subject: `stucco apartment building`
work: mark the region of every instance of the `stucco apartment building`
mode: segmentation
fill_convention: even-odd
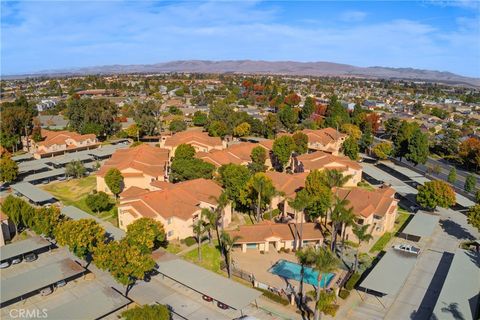
[[[23,149],[27,152],[32,153],[35,159],[36,159],[63,154],[65,153],[97,148],[99,144],[95,134],[88,134],[82,135],[75,132],[65,131],[52,131],[44,129],[41,129],[41,135],[43,139],[42,141],[36,142],[30,137],[22,137]]]
[[[362,175],[362,167],[356,162],[351,160],[347,157],[334,155],[321,151],[317,151],[312,153],[300,155],[292,159],[292,167],[294,168],[294,172],[310,172],[314,170],[336,170],[342,172],[344,176],[351,175],[351,177],[344,186],[351,187],[356,186],[361,181]]]
[[[392,187],[383,186],[374,190],[368,190],[360,188],[341,188],[332,190],[339,198],[348,200],[353,211],[356,217],[356,222],[361,225],[369,225],[369,230],[372,235],[376,236],[380,236],[393,230],[396,217],[398,213],[398,201],[395,197],[395,191]],[[349,226],[345,233],[347,240],[354,241],[358,241]]]
[[[299,248],[300,230],[300,226],[293,223],[276,223],[269,221],[264,221],[253,225],[244,225],[240,226],[235,230],[227,231],[231,237],[241,237],[235,243],[235,247],[240,248],[242,252],[247,252],[247,250],[257,250],[267,252],[271,250],[290,249],[295,249]],[[323,237],[321,231],[315,223],[304,223],[302,227],[302,241],[304,245],[316,245],[323,243]]]
[[[124,190],[134,186],[143,189],[155,190],[151,183],[157,181],[164,181],[168,179],[169,150],[163,149],[146,144],[142,144],[133,148],[123,149],[116,150],[110,159],[104,163],[96,175],[97,191],[103,191],[112,194],[105,182],[105,174],[112,168],[117,168],[121,173],[124,178]]]
[[[301,218],[300,213],[297,213],[295,218],[295,211],[289,206],[288,201],[295,198],[296,193],[305,187],[305,181],[308,173],[300,173],[290,174],[279,172],[271,171],[267,171],[266,176],[271,179],[273,185],[277,191],[281,192],[281,195],[277,195],[272,198],[271,205],[271,209],[279,209],[282,214],[286,217],[293,219],[297,218],[297,222],[300,222]]]
[[[125,231],[129,224],[142,217],[149,217],[162,223],[165,229],[167,240],[180,239],[184,239],[194,235],[192,225],[199,219],[202,208],[215,209],[218,204],[216,200],[222,192],[222,188],[212,180],[201,179],[197,179],[174,184],[165,182],[156,184],[160,190],[151,191],[135,187],[130,188],[124,191],[120,196],[120,203],[118,207],[118,211],[119,227]],[[221,222],[222,226],[227,226],[231,221],[231,208],[229,204],[224,210],[224,216]]]
[[[305,129],[301,131],[308,136],[308,149],[318,151],[323,151],[335,155],[339,154],[343,143],[347,137],[347,135],[336,130],[332,128],[326,128],[318,130]]]
[[[223,141],[218,137],[210,137],[207,132],[197,131],[183,131],[170,136],[162,136],[160,142],[160,147],[171,151],[172,158],[176,149],[180,144],[189,144],[194,147],[196,152],[208,152],[212,150],[222,150],[227,147],[227,143]]]
[[[209,152],[200,152],[196,153],[195,157],[201,159],[214,165],[217,167],[230,163],[242,165],[248,165],[251,161],[251,156],[252,150],[256,147],[261,147],[265,149],[267,156],[265,163],[266,167],[271,169],[272,165],[269,155],[270,149],[263,144],[246,142],[242,142],[237,144],[234,144],[223,150],[213,150]]]

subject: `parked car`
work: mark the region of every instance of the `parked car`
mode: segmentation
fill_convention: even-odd
[[[61,280],[57,282],[56,285],[57,288],[65,286],[67,283],[65,280]]]
[[[24,256],[24,260],[27,262],[32,262],[36,260],[37,259],[37,255],[34,253],[29,253]]]
[[[9,267],[10,266],[10,262],[8,261],[6,261],[0,264],[0,269],[4,269]]]
[[[229,309],[228,305],[226,305],[220,302],[217,302],[217,305],[219,308],[224,310]]]
[[[410,245],[406,244],[399,244],[401,245],[396,245],[392,247],[396,250],[405,252],[410,253],[417,255],[419,254],[420,250],[420,249]]]
[[[209,302],[213,301],[213,298],[210,297],[206,295],[203,295],[202,298],[203,300]]]
[[[22,258],[18,257],[20,258],[16,258],[12,260],[12,265],[21,263],[22,262]]]
[[[42,296],[46,296],[51,294],[52,292],[53,294],[53,289],[51,287],[47,287],[45,288],[41,290],[40,289],[40,293]]]

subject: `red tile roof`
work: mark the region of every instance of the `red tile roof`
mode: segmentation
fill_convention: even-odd
[[[297,160],[303,164],[304,169],[311,171],[317,169],[336,169],[340,171],[345,171],[350,168],[356,170],[361,170],[362,168],[357,162],[353,161],[346,157],[342,156],[335,156],[325,152],[321,151],[317,151],[312,153],[303,155],[297,156]]]
[[[391,208],[392,204],[399,202],[394,197],[396,191],[392,188],[384,186],[373,191],[360,188],[355,188],[349,189],[345,188],[333,189],[337,194],[340,199],[347,199],[350,203],[350,207],[353,207],[354,214],[363,216],[364,217],[368,217],[373,214],[380,216],[384,216],[393,212]]]
[[[198,131],[182,131],[184,132],[179,132],[171,136],[165,137],[165,147],[175,147],[181,144],[195,144],[207,147],[214,148],[223,148],[223,144],[221,139],[217,137],[210,137],[207,133]]]
[[[129,168],[137,170],[150,176],[157,177],[165,175],[165,169],[169,159],[169,150],[163,149],[146,144],[142,144],[133,148],[116,150],[112,156],[100,169],[96,174],[103,177],[110,168],[116,168],[122,171]],[[122,175],[126,176],[130,176],[131,174],[122,172]],[[138,176],[138,173],[133,174]]]
[[[271,171],[267,171],[266,176],[270,178],[276,190],[285,193],[285,196],[292,199],[295,195],[295,193],[305,186],[305,181],[308,173],[302,173],[290,174]]]
[[[242,225],[237,230],[227,231],[232,237],[238,236],[241,238],[235,243],[255,243],[264,242],[270,238],[277,238],[288,241],[295,239],[294,235],[295,229],[295,224],[274,223],[270,221],[264,221],[253,225]],[[319,240],[323,239],[323,235],[318,227],[315,223],[304,223],[303,225],[302,234],[303,240]],[[299,228],[298,224],[297,228]]]

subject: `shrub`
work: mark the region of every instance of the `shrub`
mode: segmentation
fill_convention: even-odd
[[[184,239],[184,243],[189,247],[197,243],[195,238],[193,237],[188,237]]]
[[[360,274],[359,273],[355,273],[351,275],[351,276],[345,285],[345,289],[350,290],[354,289],[354,288],[356,284],[360,278]]]
[[[350,292],[350,291],[343,289],[341,289],[338,296],[342,299],[346,299],[349,296]]]
[[[289,303],[289,301],[281,296],[275,293],[268,290],[258,288],[254,288],[256,289],[264,293],[263,294],[263,295],[273,301],[279,303],[283,305],[288,305]]]

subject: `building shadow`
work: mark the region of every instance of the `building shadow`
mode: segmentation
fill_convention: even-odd
[[[456,222],[449,219],[445,219],[447,220],[442,220],[440,221],[440,225],[444,232],[460,240],[475,240],[475,237],[466,229]]]
[[[453,260],[454,254],[446,252],[444,252],[441,258],[430,283],[420,304],[417,311],[416,309],[410,316],[410,319],[415,320],[426,320],[430,319],[434,308],[436,304],[442,288],[446,278],[451,264]]]

